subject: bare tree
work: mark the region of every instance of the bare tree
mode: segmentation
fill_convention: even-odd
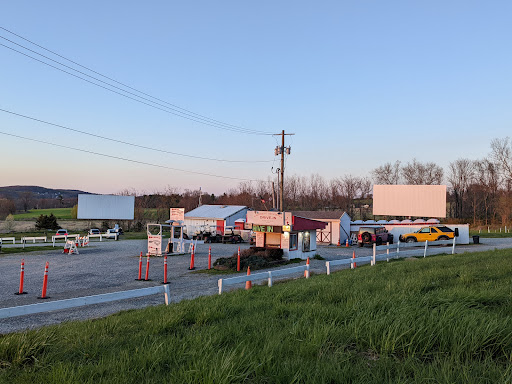
[[[372,170],[371,173],[373,177],[374,183],[378,185],[388,185],[399,184],[401,181],[401,172],[400,161],[397,160],[393,165],[389,162]]]
[[[512,181],[512,142],[509,137],[505,137],[507,138],[501,139],[496,138],[491,141],[491,156],[498,168],[498,169],[503,176],[505,182],[509,185]]]
[[[457,218],[462,218],[464,213],[464,203],[468,189],[474,178],[475,163],[471,160],[463,158],[462,158],[450,163],[449,166],[448,182],[449,182],[454,195],[455,203],[455,209],[454,216]]]
[[[415,185],[434,185],[441,184],[443,179],[444,173],[443,169],[439,166],[432,162],[422,164],[424,163],[419,162],[415,159],[413,159],[412,163],[407,163],[402,169],[402,175],[405,180],[406,184]]]
[[[33,197],[33,196],[32,192],[26,191],[27,192],[22,192],[20,195],[20,199],[22,203],[23,209],[26,213],[30,207]]]

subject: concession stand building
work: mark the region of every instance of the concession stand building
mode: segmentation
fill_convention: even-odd
[[[252,225],[252,229],[256,236],[256,247],[279,248],[283,249],[284,254],[284,258],[289,259],[298,258],[305,259],[315,253],[316,249],[316,234],[317,230],[323,230],[327,225],[327,223],[294,215],[290,212],[251,211],[247,211],[247,224]]]

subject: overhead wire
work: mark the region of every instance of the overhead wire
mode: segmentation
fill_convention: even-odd
[[[174,104],[139,90],[126,84],[116,80],[79,63],[68,58],[58,53],[38,44],[4,27],[0,26],[0,28],[9,33],[38,47],[78,66],[107,79],[144,95],[147,96],[176,108],[192,114],[212,121],[218,123],[235,128],[245,129],[245,128],[238,126],[222,122],[205,116],[186,109]]]
[[[176,171],[190,174],[194,174],[211,177],[235,180],[248,181],[261,181],[266,182],[263,180],[255,179],[251,179],[236,177],[219,175],[208,173],[181,169],[158,164],[150,163],[107,154],[102,153],[64,145],[54,143],[42,140],[30,138],[1,131],[0,130],[0,134],[25,140],[34,142],[72,150],[105,157],[129,162],[149,166]]]
[[[40,119],[18,113],[4,109],[0,108],[0,111],[6,113],[45,124],[81,134],[126,145],[143,149],[164,153],[180,156],[205,160],[221,162],[242,163],[259,163],[272,162],[272,160],[235,160],[212,158],[199,156],[180,153],[165,150],[146,146],[133,143],[108,137],[91,133],[62,125],[50,122]]]
[[[117,87],[94,77],[77,70],[32,50],[1,36],[0,37],[1,38],[21,47],[27,50],[83,75],[95,80],[103,83],[115,89],[108,88],[108,87],[97,83],[53,65],[7,45],[0,43],[0,45],[13,51],[67,74],[82,80],[96,86],[137,102],[162,111],[185,119],[216,128],[233,132],[257,135],[271,135],[268,133],[245,129],[232,128],[227,126],[223,126],[218,123],[209,122],[204,119],[190,115],[184,112],[178,111],[166,106]],[[120,90],[121,92],[114,90],[116,89]],[[128,94],[120,93],[122,92],[126,92]],[[134,97],[137,97],[143,100],[141,100]],[[133,95],[133,97],[128,95]]]

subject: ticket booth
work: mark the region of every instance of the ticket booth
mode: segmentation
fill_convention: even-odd
[[[247,216],[247,223],[252,224],[252,229],[256,237],[256,247],[273,248],[279,248],[283,250],[284,258],[289,259],[298,258],[305,259],[316,252],[316,232],[325,228],[327,223],[316,220],[309,219],[293,215],[289,212],[248,211]]]

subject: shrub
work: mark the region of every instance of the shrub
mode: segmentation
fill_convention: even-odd
[[[35,226],[37,230],[43,229],[47,229],[56,230],[61,228],[58,223],[56,217],[55,217],[52,212],[49,216],[45,215],[40,215],[36,221],[36,222]]]
[[[269,249],[256,247],[252,247],[248,249],[242,250],[240,254],[240,268],[245,270],[249,266],[253,269],[259,269],[277,266],[286,262],[283,258],[283,249]],[[236,252],[230,257],[217,259],[214,263],[214,268],[224,270],[228,269],[231,270],[236,271],[237,265],[238,252]]]

